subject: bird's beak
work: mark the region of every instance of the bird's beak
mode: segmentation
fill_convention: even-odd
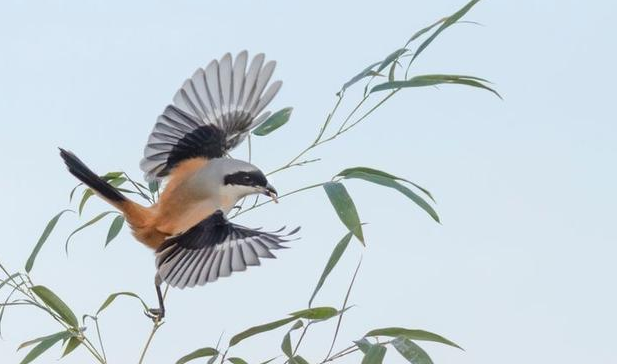
[[[278,203],[278,199],[277,198],[278,194],[275,188],[269,183],[268,183],[265,188],[264,192],[262,193],[270,197],[274,200],[275,203]]]

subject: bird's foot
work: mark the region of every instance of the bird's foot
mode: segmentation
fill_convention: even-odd
[[[151,308],[144,312],[146,316],[153,320],[153,322],[157,323],[162,321],[162,320],[165,316],[165,310],[160,308]]]

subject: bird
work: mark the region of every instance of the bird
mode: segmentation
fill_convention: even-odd
[[[300,227],[284,233],[285,228],[270,232],[246,227],[230,222],[228,215],[240,200],[250,195],[267,195],[277,203],[277,192],[260,169],[249,162],[233,158],[228,154],[243,141],[251,131],[263,123],[272,113],[264,110],[281,88],[282,81],[270,82],[276,65],[275,61],[265,62],[265,54],[259,53],[249,63],[248,51],[241,51],[234,59],[228,52],[219,60],[213,60],[204,68],[199,68],[186,80],[157,120],[148,138],[140,165],[145,181],[161,183],[164,187],[158,200],[150,206],[144,206],[131,200],[90,169],[73,152],[60,148],[60,155],[70,173],[123,214],[136,240],[155,251],[155,286],[159,307],[149,309],[146,314],[154,320],[160,320],[166,316],[161,286],[163,282],[178,288],[200,286],[251,266],[260,265],[260,258],[275,258],[271,251],[288,247],[282,244],[291,241]]]

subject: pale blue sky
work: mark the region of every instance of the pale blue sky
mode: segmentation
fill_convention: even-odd
[[[480,364],[614,362],[617,294],[614,287],[617,230],[614,221],[617,146],[614,110],[616,3],[612,1],[483,1],[466,17],[485,26],[457,25],[445,33],[420,58],[415,72],[470,74],[491,79],[506,100],[502,101],[485,92],[457,87],[403,91],[362,126],[311,155],[325,159],[320,165],[275,176],[272,182],[282,191],[326,179],[344,167],[359,165],[376,167],[420,182],[435,194],[444,225],[435,224],[415,206],[395,193],[358,182],[347,183],[366,225],[367,249],[355,242],[316,302],[339,306],[360,253],[365,257],[351,301],[357,305],[345,320],[340,346],[373,328],[393,325],[432,330],[460,343],[467,352],[425,344],[435,363]],[[275,75],[285,83],[272,108],[296,107],[291,122],[275,134],[256,143],[256,164],[269,171],[310,141],[334,101],[334,94],[351,75],[401,46],[412,32],[460,7],[465,1],[313,1],[309,2],[193,1],[48,1],[36,3],[12,0],[0,4],[0,148],[3,158],[0,260],[12,269],[21,268],[49,217],[67,206],[67,194],[76,182],[65,170],[57,154],[57,145],[73,150],[98,172],[121,169],[138,176],[142,148],[154,121],[184,79],[199,67],[229,51],[263,52],[280,63]],[[169,363],[199,347],[213,345],[224,329],[227,337],[247,327],[278,318],[305,305],[331,249],[345,232],[321,190],[314,190],[240,219],[249,226],[303,225],[302,239],[266,265],[198,289],[170,292],[167,322],[156,337],[148,363]],[[93,313],[109,292],[130,290],[154,303],[152,255],[125,231],[108,249],[101,249],[107,226],[90,229],[75,238],[68,259],[63,252],[64,236],[80,222],[73,216],[64,219],[41,253],[32,274],[35,281],[53,288],[79,313]],[[150,326],[135,302],[122,300],[102,315],[101,322],[111,363],[135,363]],[[58,330],[53,321],[26,308],[7,311],[0,350],[1,362],[17,363],[26,353],[14,351],[19,342]],[[256,361],[278,352],[282,332],[240,345],[233,354]],[[325,354],[333,326],[311,335],[301,354],[315,362]],[[77,351],[63,363],[89,363],[85,352]],[[102,210],[103,203],[95,202],[86,208],[86,218]],[[60,357],[57,347],[39,361],[46,364]],[[389,363],[404,363],[393,352]]]

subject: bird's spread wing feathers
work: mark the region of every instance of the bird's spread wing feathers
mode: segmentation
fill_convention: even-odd
[[[299,227],[286,234],[281,233],[284,228],[275,232],[265,232],[258,229],[251,229],[229,222],[220,210],[213,214],[181,235],[169,238],[156,252],[156,264],[159,276],[167,283],[173,287],[183,288],[199,285],[214,281],[221,277],[225,277],[236,271],[244,271],[249,266],[261,264],[259,258],[276,258],[270,251],[285,248],[281,244],[290,241],[289,237],[297,232]]]
[[[214,158],[220,157],[240,143],[250,131],[266,120],[271,112],[262,112],[277,93],[282,85],[282,81],[275,81],[267,87],[275,68],[276,63],[272,60],[264,64],[264,54],[257,54],[248,65],[248,54],[243,50],[233,62],[230,53],[224,55],[220,61],[214,60],[204,69],[200,68],[186,81],[173,98],[173,105],[169,105],[159,117],[145,147],[141,167],[145,174],[146,180],[151,181],[165,177],[179,163],[183,160],[197,157]]]

